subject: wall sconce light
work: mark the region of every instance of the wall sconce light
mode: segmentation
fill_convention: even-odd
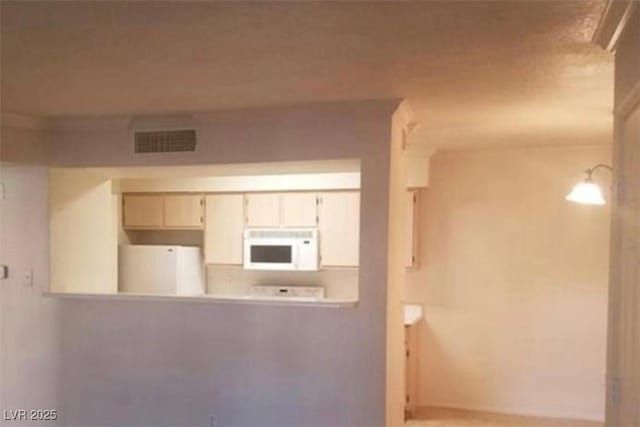
[[[600,186],[593,182],[592,176],[595,171],[600,168],[604,168],[613,171],[612,167],[604,164],[597,164],[597,165],[586,170],[585,172],[587,176],[583,182],[576,184],[570,193],[566,196],[566,200],[577,203],[591,205],[604,205],[605,201]]]

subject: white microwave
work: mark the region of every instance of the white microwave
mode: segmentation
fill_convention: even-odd
[[[243,265],[245,269],[256,270],[285,270],[318,271],[318,229],[245,229],[244,234],[244,260]]]

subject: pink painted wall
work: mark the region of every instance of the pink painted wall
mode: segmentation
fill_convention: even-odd
[[[44,132],[32,126],[10,126],[5,123],[5,117],[0,128],[0,161],[19,163],[22,164],[40,164],[44,162],[45,151],[42,142]]]
[[[211,415],[215,417],[218,427],[315,426],[375,427],[385,425],[385,354],[387,225],[391,115],[398,103],[394,101],[374,101],[221,112],[200,117],[197,152],[188,154],[134,155],[131,136],[126,128],[90,130],[97,122],[66,122],[66,127],[49,135],[48,161],[55,166],[103,166],[229,163],[356,158],[362,159],[361,217],[360,302],[356,308],[308,308],[166,302],[60,300],[63,309],[59,324],[61,350],[59,400],[64,426],[207,426]]]
[[[1,163],[0,168],[0,181],[4,186],[4,198],[0,199],[0,262],[9,266],[9,278],[0,282],[0,409],[12,410],[37,408],[48,409],[58,409],[59,383],[58,369],[60,358],[59,324],[60,306],[59,301],[42,297],[42,292],[48,288],[47,228],[48,224],[47,193],[47,170],[42,166]],[[33,274],[33,286],[24,286],[23,278],[30,270]],[[24,426],[43,425],[39,422],[19,421],[14,424]],[[35,161],[31,156],[21,156],[22,160]],[[57,423],[47,423],[53,426]]]

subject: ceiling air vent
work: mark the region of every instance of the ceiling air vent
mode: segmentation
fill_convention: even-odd
[[[192,129],[190,130],[149,131],[137,131],[134,133],[135,141],[135,153],[154,153],[177,152],[191,152],[195,151],[196,141],[196,131]]]

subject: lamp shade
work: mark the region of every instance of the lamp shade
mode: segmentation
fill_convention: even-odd
[[[605,203],[601,189],[597,184],[590,181],[578,183],[566,197],[566,200],[582,204],[595,205],[604,205]]]

